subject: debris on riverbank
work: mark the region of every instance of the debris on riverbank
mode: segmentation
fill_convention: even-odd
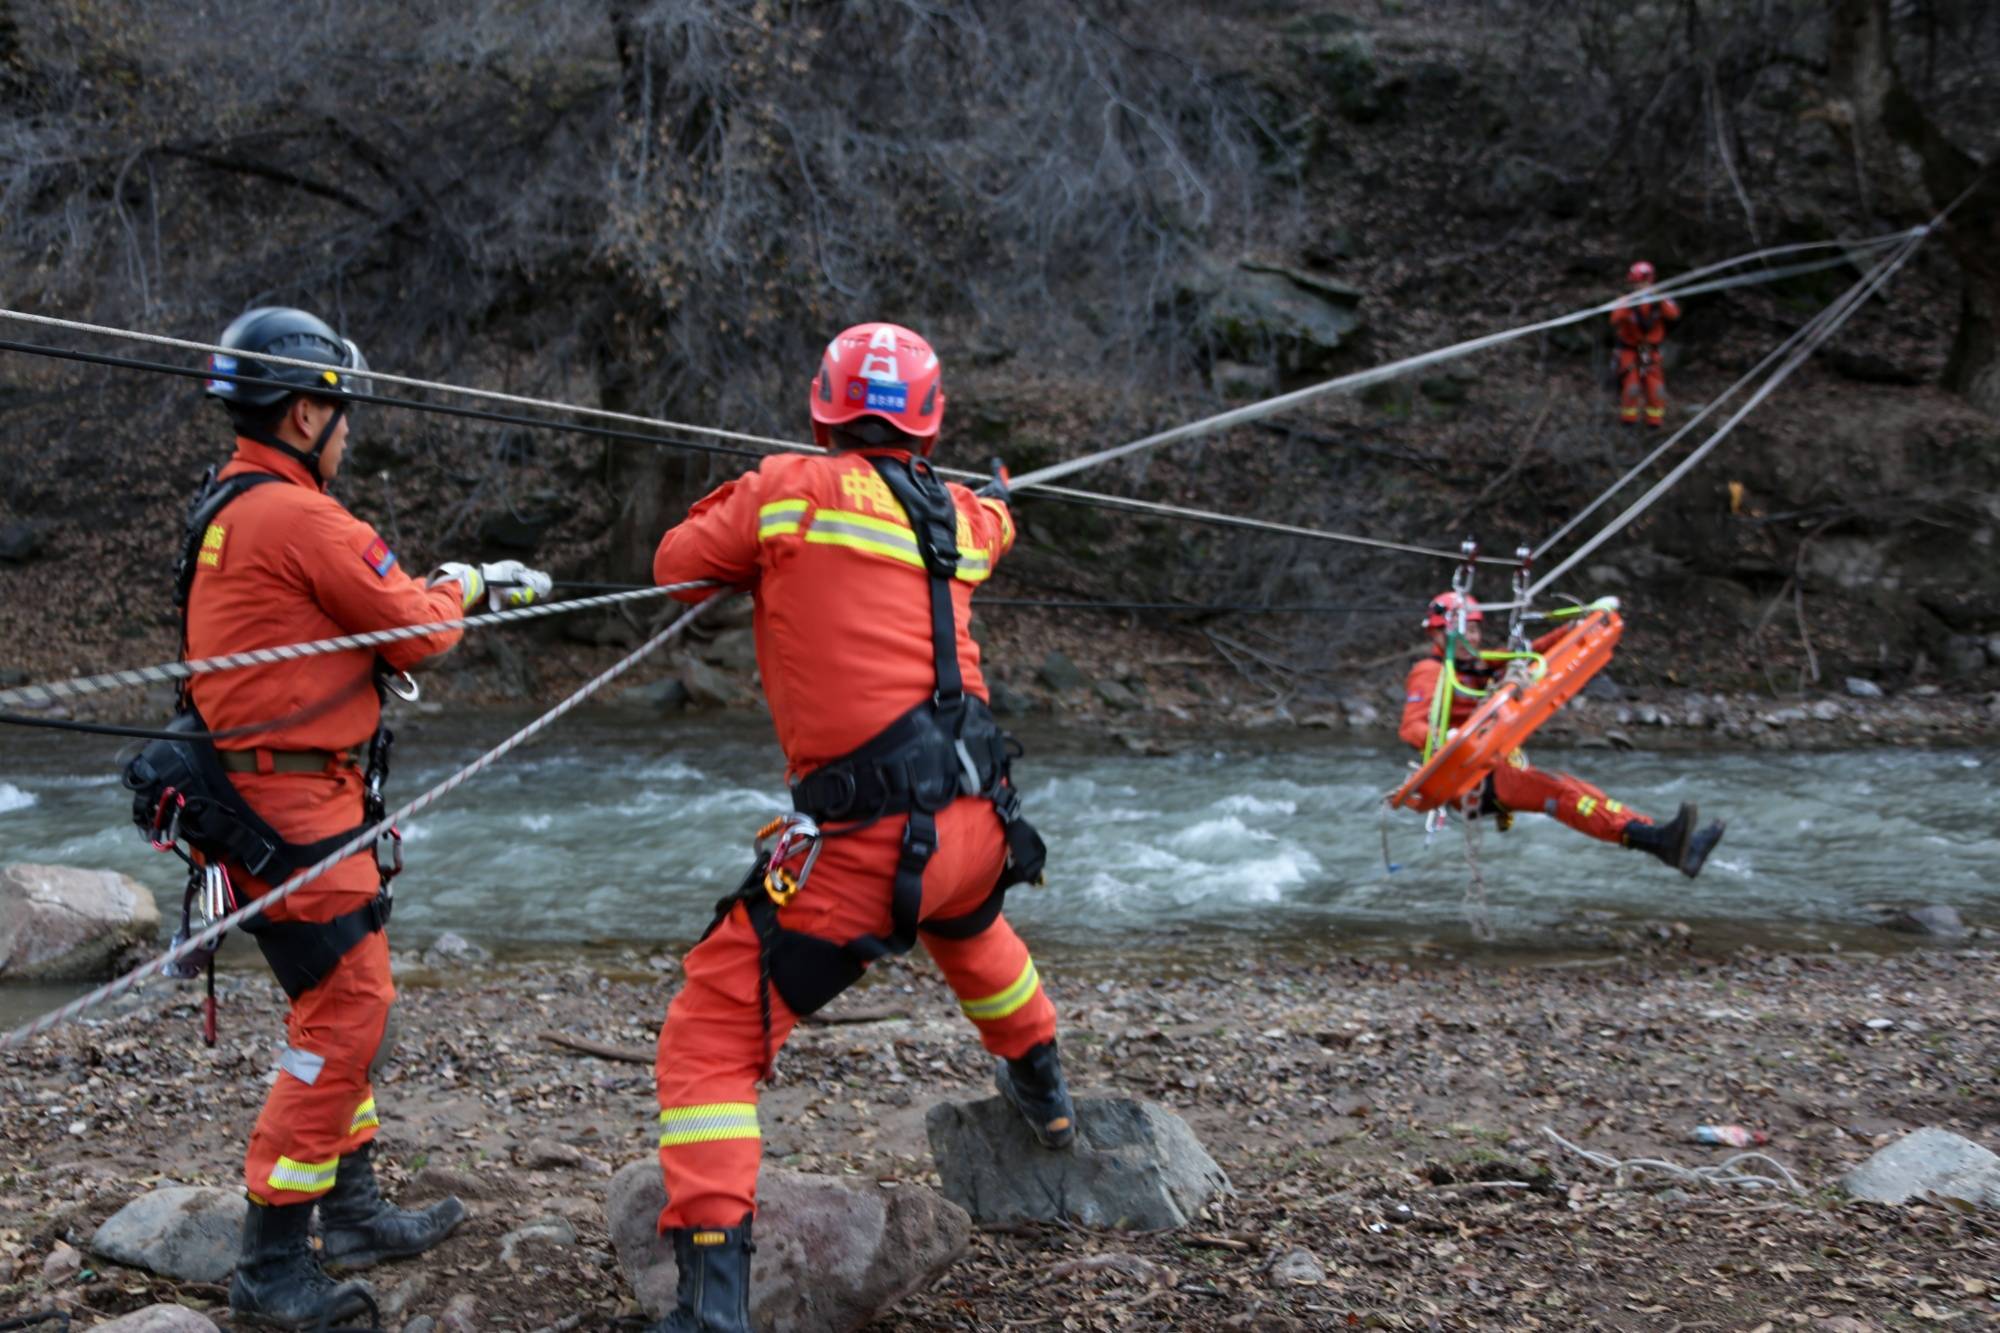
[[[968,1256],[873,1327],[895,1330],[989,1329],[1010,1321],[1078,1329],[1559,1328],[1864,1328],[1935,1320],[2000,1321],[2000,1214],[1927,1200],[1892,1206],[1849,1201],[1834,1187],[1844,1174],[1911,1129],[1938,1126],[1990,1147],[2000,1140],[2000,959],[1990,949],[1816,956],[1744,950],[1714,959],[1672,953],[1582,965],[1501,967],[1352,959],[1302,963],[1223,953],[1046,968],[1078,1091],[1154,1099],[1184,1116],[1235,1187],[1183,1230],[1136,1234],[1029,1223],[977,1231]],[[546,1032],[644,1059],[676,973],[630,964],[500,964],[448,977],[413,963],[402,972],[403,1037],[380,1088],[385,1117],[380,1161],[391,1193],[415,1201],[449,1190],[466,1197],[474,1216],[435,1256],[378,1271],[391,1328],[471,1304],[481,1329],[605,1328],[638,1308],[614,1257],[605,1212],[609,1168],[650,1158],[651,1069],[543,1040]],[[222,1041],[211,1052],[197,1040],[196,991],[157,987],[117,1011],[0,1058],[0,1317],[62,1303],[82,1326],[162,1300],[218,1311],[223,1288],[61,1257],[137,1194],[162,1183],[230,1187],[281,1030],[276,987],[246,972],[227,978]],[[803,1027],[782,1055],[762,1113],[771,1165],[871,1182],[882,1191],[938,1183],[924,1131],[933,1104],[987,1096],[991,1065],[928,963],[892,965],[828,1013],[864,1020]],[[1592,1153],[1702,1165],[1734,1154],[1687,1141],[1698,1123],[1752,1126],[1806,1191],[1702,1187],[1661,1174],[1611,1172],[1551,1142],[1544,1127]]]

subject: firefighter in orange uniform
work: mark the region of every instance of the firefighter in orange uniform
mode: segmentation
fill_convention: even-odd
[[[847,329],[828,345],[810,394],[815,436],[830,454],[775,456],[699,501],[659,545],[653,572],[659,584],[708,579],[754,590],[757,660],[787,767],[795,813],[685,961],[685,984],[670,1006],[659,1042],[660,1156],[668,1200],[658,1225],[673,1240],[679,1267],[678,1305],[653,1333],[747,1333],[750,1236],[760,1152],[756,1085],[799,1016],[813,1012],[861,975],[868,962],[924,942],[996,1061],[996,1080],[1046,1148],[1064,1148],[1074,1139],[1073,1113],[1056,1046],[1056,1015],[1025,946],[999,912],[1006,887],[1039,877],[1044,847],[1023,818],[1009,774],[1010,742],[993,721],[970,624],[972,594],[1015,540],[1003,473],[979,493],[940,481],[928,464],[945,409],[937,355],[911,330],[880,322]]]
[[[1691,878],[1698,875],[1706,859],[1726,828],[1719,821],[1700,828],[1696,804],[1683,802],[1673,820],[1662,825],[1605,794],[1602,790],[1574,776],[1543,771],[1530,766],[1524,752],[1516,749],[1494,769],[1481,794],[1484,810],[1507,818],[1518,812],[1540,812],[1589,837],[1643,851]],[[1417,661],[1408,673],[1399,735],[1406,743],[1423,751],[1429,737],[1432,703],[1442,675],[1449,627],[1463,608],[1462,651],[1455,664],[1456,677],[1474,689],[1484,691],[1499,679],[1498,667],[1478,658],[1483,610],[1454,590],[1432,599],[1424,622],[1432,647],[1431,655]],[[1453,699],[1450,721],[1453,726],[1465,723],[1481,700],[1467,694]],[[1563,627],[1534,641],[1533,651],[1544,654],[1573,627]]]
[[[235,452],[193,506],[185,569],[185,652],[200,657],[456,618],[482,599],[519,606],[549,592],[548,578],[518,565],[447,566],[430,585],[409,576],[379,535],[326,492],[347,448],[350,403],[366,366],[356,345],[304,310],[260,307],[238,318],[220,340],[236,354],[213,356],[208,388],[226,407],[236,430]],[[422,1252],[441,1241],[466,1215],[456,1198],[415,1213],[390,1206],[378,1192],[370,1154],[379,1119],[371,1076],[385,1053],[393,990],[385,928],[389,912],[388,871],[363,850],[248,925],[291,999],[285,1050],[249,1143],[244,1178],[250,1201],[229,1306],[238,1317],[281,1328],[317,1326],[367,1311],[366,1284],[330,1280],[308,1240],[308,1223],[318,1206],[327,1261],[349,1268]],[[218,739],[215,754],[237,801],[283,841],[280,855],[255,867],[224,857],[237,902],[258,896],[364,827],[364,763],[375,778],[387,765],[377,672],[417,670],[454,648],[461,631],[446,631],[365,649],[194,678],[183,705],[197,725],[223,733],[277,720],[276,725]],[[319,362],[317,369],[270,364],[260,356]]]
[[[1661,354],[1668,323],[1680,319],[1681,309],[1674,300],[1646,295],[1655,279],[1654,265],[1644,260],[1635,262],[1627,272],[1632,294],[1609,314],[1617,345],[1617,367],[1620,379],[1620,420],[1628,425],[1640,422],[1642,400],[1645,423],[1652,427],[1664,427],[1664,373]]]

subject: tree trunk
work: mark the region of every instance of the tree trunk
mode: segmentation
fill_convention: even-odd
[[[1888,0],[1838,0],[1830,19],[1829,82],[1846,103],[1848,137],[1865,202],[1881,214],[1915,224],[1956,203],[1955,210],[1938,238],[1960,265],[1963,279],[1959,324],[1944,383],[1980,410],[2000,417],[2000,173],[1982,174],[1982,163],[1947,137],[1903,84],[1894,59]]]

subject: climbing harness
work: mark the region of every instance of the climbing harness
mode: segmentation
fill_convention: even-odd
[[[698,618],[728,598],[721,595],[698,604],[550,709],[468,764],[388,814],[303,871],[225,917],[199,929],[187,942],[170,947],[162,956],[0,1037],[0,1050],[11,1049],[97,1005],[135,989],[158,968],[174,965],[203,949],[212,948],[221,936],[313,883],[341,861],[374,843],[388,828],[400,825],[502,760],[686,630]]]
[[[909,952],[919,935],[924,871],[937,848],[936,814],[962,797],[985,798],[1001,821],[1007,852],[999,880],[982,904],[962,916],[921,921],[922,931],[947,938],[970,938],[998,918],[1008,889],[1019,883],[1040,883],[1047,852],[1043,841],[1023,814],[1009,770],[1022,748],[1000,728],[985,702],[965,691],[959,663],[952,586],[961,557],[957,542],[958,506],[926,459],[864,454],[905,513],[927,578],[934,676],[934,692],[859,748],[802,776],[791,787],[794,815],[765,826],[758,835],[759,855],[740,887],[719,902],[707,936],[742,902],[760,940],[760,999],[767,1077],[772,1062],[769,993],[773,987],[796,1015],[813,1013],[858,979],[872,961]],[[803,888],[825,839],[850,834],[899,814],[905,821],[891,887],[891,932],[836,942],[787,929],[777,914]],[[795,877],[788,866],[803,850],[804,863]]]

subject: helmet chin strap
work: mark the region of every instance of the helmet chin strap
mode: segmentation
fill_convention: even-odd
[[[302,463],[319,483],[324,485],[326,479],[321,475],[320,466],[324,450],[348,410],[345,401],[336,399],[333,403],[333,409],[310,449],[301,450],[279,438],[272,432],[239,428],[239,432],[247,438],[276,449]]]

